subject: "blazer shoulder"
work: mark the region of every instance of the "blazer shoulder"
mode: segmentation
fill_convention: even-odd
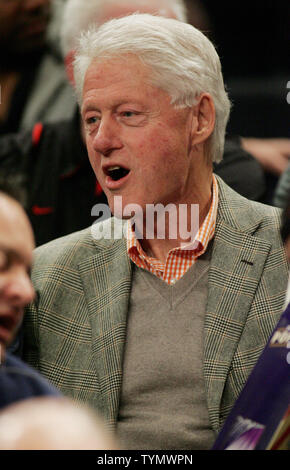
[[[37,248],[34,253],[34,258],[33,273],[49,266],[57,268],[64,267],[76,268],[80,262],[110,248],[115,243],[123,239],[123,231],[119,228],[123,226],[123,221],[116,221],[113,217],[102,221],[98,222],[85,229],[51,241]],[[118,230],[113,232],[116,225]]]
[[[64,257],[71,256],[75,254],[74,260],[76,261],[79,253],[88,252],[93,250],[93,241],[90,232],[90,227],[83,230],[58,238],[38,247],[34,252],[34,265],[53,264],[59,261]]]

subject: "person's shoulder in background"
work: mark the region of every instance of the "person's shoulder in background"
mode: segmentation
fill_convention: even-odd
[[[279,180],[274,194],[273,201],[274,205],[281,208],[285,209],[288,203],[289,203],[290,183],[290,163],[289,163],[286,169],[282,174]]]
[[[243,149],[241,142],[241,138],[238,136],[226,136],[225,141],[224,152],[222,161],[218,164],[214,164],[214,172],[218,175],[233,189],[238,193],[248,199],[261,202],[264,202],[264,197],[266,190],[266,183],[264,171],[261,165],[250,153]]]
[[[5,362],[0,367],[0,408],[8,405],[14,402],[28,398],[45,395],[60,396],[61,394],[44,378],[35,370],[20,359],[6,352]]]

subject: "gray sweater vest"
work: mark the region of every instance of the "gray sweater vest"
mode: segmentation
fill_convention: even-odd
[[[210,255],[210,248],[187,272],[175,285],[171,286],[141,268],[134,267],[127,326],[127,335],[123,368],[123,379],[117,431],[124,449],[193,449],[209,449],[213,443],[215,436],[210,426],[206,401],[203,373],[203,328],[208,288],[207,284]]]

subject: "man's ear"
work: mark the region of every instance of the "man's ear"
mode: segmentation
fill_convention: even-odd
[[[212,97],[209,93],[202,93],[199,97],[197,103],[193,108],[192,133],[192,138],[191,142],[193,146],[205,142],[213,132],[215,123],[215,108]]]

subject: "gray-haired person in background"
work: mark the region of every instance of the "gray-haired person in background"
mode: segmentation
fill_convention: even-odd
[[[195,28],[175,20],[144,14],[137,14],[108,22],[83,36],[76,57],[74,74],[90,162],[107,198],[114,217],[82,231],[49,243],[37,249],[32,277],[38,297],[26,312],[24,350],[26,359],[33,364],[66,394],[95,407],[116,430],[123,446],[129,449],[209,449],[241,390],[281,313],[288,277],[288,267],[279,231],[280,210],[244,199],[227,186],[212,170],[212,162],[221,160],[230,105],[224,87],[219,58],[211,42]],[[152,206],[172,209],[177,217],[173,221],[165,217],[163,236],[159,236],[157,225],[163,221],[156,217],[150,237],[146,229],[149,223],[146,212]],[[133,205],[141,210],[133,225],[125,219],[131,216],[124,211]],[[199,207],[198,232],[187,232],[192,225],[195,205]],[[114,229],[121,227],[124,234],[114,236]],[[123,212],[115,203],[122,200]],[[177,229],[173,238],[170,228]]]

